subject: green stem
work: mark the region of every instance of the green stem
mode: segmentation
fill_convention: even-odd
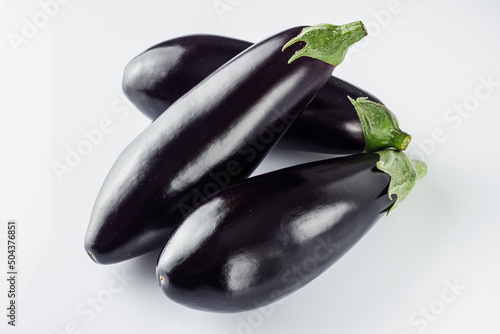
[[[305,42],[306,44],[303,48],[299,50],[289,59],[289,63],[303,56],[319,59],[332,65],[337,66],[342,62],[349,47],[367,35],[366,29],[361,21],[346,24],[341,26],[337,26],[329,24],[320,24],[304,28],[299,35],[292,39],[284,45],[283,50],[292,45],[298,42]]]
[[[412,161],[402,152],[389,149],[375,152],[380,155],[380,159],[376,165],[378,169],[390,175],[391,178],[387,194],[391,200],[394,198],[391,196],[396,194],[397,198],[394,204],[387,210],[387,214],[396,207],[408,194],[418,180],[427,174],[427,167],[425,163],[421,161]]]
[[[359,98],[355,100],[350,97],[348,97],[355,108],[362,126],[362,129],[365,141],[365,145],[364,152],[370,152],[387,148],[394,148],[398,150],[402,150],[406,149],[411,140],[411,136],[400,129],[397,118],[388,108],[381,104],[370,101],[366,98]]]
[[[419,180],[424,177],[427,173],[427,165],[423,162],[419,160],[412,160],[413,163],[417,174],[417,180]]]

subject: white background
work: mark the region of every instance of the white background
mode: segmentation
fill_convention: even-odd
[[[67,1],[44,23],[39,2],[0,0],[0,157],[0,234],[0,268],[6,273],[5,231],[8,218],[19,222],[18,328],[6,326],[7,283],[3,277],[0,281],[0,333],[206,333],[381,333],[385,334],[444,333],[500,333],[499,311],[500,277],[498,138],[500,90],[499,1],[429,0],[272,1],[210,0],[182,1]],[[167,299],[158,288],[154,272],[157,253],[115,265],[101,266],[91,262],[83,248],[83,240],[93,202],[108,170],[122,149],[149,124],[147,119],[124,100],[120,86],[125,63],[145,49],[164,40],[192,33],[209,33],[256,41],[296,25],[323,23],[341,24],[363,19],[370,34],[334,73],[374,94],[399,116],[401,127],[414,137],[409,152],[426,160],[430,172],[391,215],[382,219],[346,256],[309,285],[266,310],[232,314],[213,314],[190,310]],[[112,123],[112,131],[70,172],[58,179],[52,167],[55,162],[64,163],[67,153],[85,139],[83,132],[94,129],[106,118]],[[258,169],[259,173],[325,156],[273,151]],[[15,50],[9,39],[12,33],[20,35],[25,18],[32,22],[35,15],[43,26]],[[225,3],[232,9],[219,14],[214,7],[218,3]],[[458,291],[447,290],[449,284],[459,284]]]

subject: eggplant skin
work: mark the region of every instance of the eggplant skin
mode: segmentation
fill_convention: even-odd
[[[222,65],[252,45],[251,43],[226,37],[210,35],[190,35],[166,41],[152,47],[131,60],[125,67],[122,85],[124,93],[135,106],[150,119],[154,120],[166,110],[169,106]],[[303,150],[322,153],[346,155],[360,153],[365,147],[361,124],[354,108],[347,97],[368,97],[372,102],[382,103],[375,96],[347,82],[335,77],[330,78],[314,99],[297,119],[276,146],[282,149]]]
[[[188,216],[166,244],[157,262],[157,275],[163,292],[171,299],[186,306],[196,309],[215,312],[237,312],[257,308],[273,302],[299,289],[326,270],[354,245],[373,225],[394,202],[386,195],[391,176],[375,168],[380,155],[370,153],[320,161],[292,167],[251,178],[224,189],[209,198]]]
[[[85,248],[93,260],[102,264],[116,263],[147,253],[164,245],[185,214],[202,199],[221,189],[249,176],[328,79],[335,67],[316,59],[303,57],[288,65],[288,60],[302,45],[298,44],[281,52],[285,43],[300,33],[303,27],[297,27],[285,31],[255,45],[231,60],[178,100],[131,142],[119,156],[108,174],[95,202],[85,240]]]
[[[122,87],[124,93],[129,99],[144,115],[153,120],[159,116],[177,100],[195,86],[228,61],[252,45],[253,44],[240,40],[210,35],[190,35],[169,40],[156,45],[150,48],[131,60],[126,66],[123,74]]]

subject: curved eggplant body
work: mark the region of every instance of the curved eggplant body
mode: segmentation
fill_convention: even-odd
[[[189,215],[167,243],[158,260],[157,273],[163,291],[170,299],[189,307],[206,311],[235,312],[257,308],[275,301],[297,290],[319,275],[335,262],[361,238],[394,202],[386,195],[391,176],[375,168],[380,156],[371,153],[321,161],[288,168],[244,180],[213,195]]]
[[[239,40],[210,35],[190,35],[169,40],[151,47],[133,59],[126,65],[123,76],[122,87],[124,93],[135,106],[152,121],[158,117],[178,99],[220,67],[253,44]]]
[[[95,203],[85,241],[85,246],[90,256],[98,263],[114,263],[149,252],[163,245],[189,209],[207,196],[250,175],[290,125],[330,77],[333,66],[319,60],[305,57],[288,64],[288,59],[301,47],[297,44],[282,52],[283,45],[301,31],[302,27],[290,29],[253,46],[226,64],[181,98],[144,130],[120,155],[107,176]]]
[[[210,74],[232,58],[253,44],[243,41],[219,36],[205,35],[192,35],[166,41],[153,47],[131,60],[125,68],[122,86],[125,94],[134,105],[149,118],[154,120],[160,115],[173,103]],[[366,97],[371,101],[381,103],[378,99],[369,93],[336,77],[331,77],[314,99],[297,119],[279,142],[278,147],[288,149],[297,149],[330,154],[358,154],[364,149],[365,145],[361,124],[354,108],[347,97],[348,95],[353,98]]]

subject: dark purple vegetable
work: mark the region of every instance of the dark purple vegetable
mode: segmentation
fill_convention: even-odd
[[[209,198],[190,214],[169,240],[158,259],[157,274],[161,288],[170,299],[189,307],[206,311],[227,312],[237,312],[260,307],[277,300],[299,289],[327,269],[355,244],[386,211],[406,196],[417,180],[426,173],[426,165],[420,162],[413,163],[401,152],[387,150],[378,152],[326,160],[292,167],[247,179],[222,190]]]
[[[253,46],[230,61],[177,101],[125,148],[111,169],[100,191],[94,206],[85,241],[86,250],[94,261],[105,264],[122,261],[151,251],[163,245],[190,208],[209,195],[250,175],[290,125],[329,78],[334,67],[326,62],[337,64],[341,62],[348,47],[367,34],[360,21],[342,26],[320,25],[306,28],[298,27],[287,30]],[[314,44],[317,37],[329,39],[318,47]],[[312,46],[322,54],[312,54],[308,51]],[[308,45],[294,44],[300,40],[306,40]]]
[[[130,61],[125,68],[122,86],[125,94],[133,104],[149,118],[154,120],[160,115],[174,102],[218,68],[235,56],[252,45],[251,43],[226,37],[207,35],[192,35],[166,41],[150,48]],[[381,103],[375,96],[336,77],[331,77],[278,143],[277,147],[288,149],[297,149],[330,154],[354,154],[362,152],[366,147],[364,129],[356,111],[347,96],[355,98],[366,97],[373,102]],[[403,142],[407,134],[403,134],[384,145],[393,146],[397,149],[404,149]],[[377,146],[375,150],[388,146]]]

